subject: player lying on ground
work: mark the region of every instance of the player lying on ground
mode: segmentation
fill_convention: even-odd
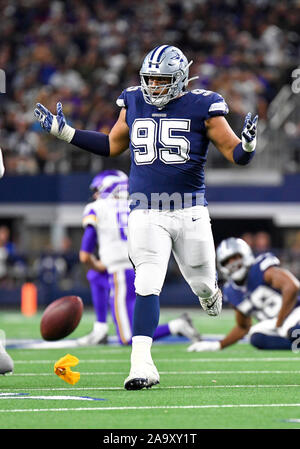
[[[5,342],[1,340],[1,329],[0,332],[0,374],[5,374],[9,372],[12,372],[14,366],[13,361],[5,349]],[[1,147],[0,149],[0,178],[2,178],[4,174],[5,170]]]
[[[217,249],[217,265],[220,272],[227,280],[223,290],[223,296],[235,309],[236,325],[222,341],[204,341],[195,343],[189,347],[187,351],[217,351],[233,344],[248,334],[251,344],[259,349],[292,349],[292,344],[295,339],[300,336],[300,311],[299,282],[293,274],[279,266],[280,262],[276,256],[269,252],[262,254],[255,259],[248,244],[241,239],[230,238],[221,242]],[[258,320],[257,324],[252,325],[252,318]]]
[[[151,386],[159,382],[159,374],[153,362],[151,354],[152,339],[159,320],[159,297],[164,281],[170,256],[172,251],[183,275],[205,311],[213,317],[221,313],[222,297],[216,282],[215,253],[214,244],[205,194],[204,169],[210,140],[229,162],[242,165],[249,163],[255,153],[257,116],[252,121],[251,114],[247,114],[242,132],[242,140],[237,137],[224,117],[228,112],[228,106],[218,93],[197,89],[188,92],[190,62],[178,48],[164,44],[152,50],[145,58],[140,71],[141,85],[128,88],[118,97],[117,104],[122,108],[118,120],[108,135],[97,132],[75,129],[66,124],[61,103],[57,103],[57,115],[53,115],[46,107],[38,103],[34,113],[44,129],[55,136],[85,150],[103,156],[116,156],[130,148],[131,156],[131,168],[129,182],[131,205],[128,227],[129,256],[135,267],[136,275],[135,282],[136,300],[134,309],[131,366],[129,375],[124,384],[126,389],[138,389]]]
[[[119,342],[123,345],[131,344],[134,306],[136,298],[134,284],[135,273],[128,256],[128,249],[127,234],[129,209],[128,198],[128,176],[120,170],[106,170],[95,177],[91,184],[94,201],[88,204],[84,209],[83,224],[85,230],[82,240],[80,255],[80,260],[89,267],[88,278],[90,282],[93,301],[97,317],[103,319],[95,321],[92,333],[77,340],[80,345],[101,343],[107,339],[108,327],[106,320],[107,308],[109,303]],[[165,324],[158,326],[153,336],[154,341],[169,335],[182,335],[193,341],[199,341],[201,337],[194,327],[188,315],[184,315]],[[99,260],[93,255],[98,246]]]

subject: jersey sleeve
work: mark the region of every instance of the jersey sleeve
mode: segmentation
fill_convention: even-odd
[[[124,89],[118,98],[117,98],[116,102],[117,106],[119,106],[121,109],[122,107],[126,108],[128,107],[127,98],[127,91],[125,90]]]
[[[136,98],[136,93],[137,95],[140,91],[140,86],[133,86],[129,87],[122,92],[116,101],[116,104],[120,107],[128,108],[130,101],[132,105],[132,101]]]
[[[85,208],[83,212],[82,224],[83,228],[85,228],[89,225],[90,225],[96,228],[97,222],[97,216],[92,204],[88,204]]]
[[[223,97],[219,94],[215,92],[207,90],[201,89],[195,89],[190,92],[194,95],[194,104],[201,117],[203,121],[216,116],[223,116],[228,114],[229,110],[228,106],[225,101]]]
[[[96,247],[97,243],[97,233],[95,228],[89,225],[87,227],[86,225],[82,238],[80,250],[89,253],[93,253]]]
[[[259,267],[262,272],[265,272],[268,268],[272,266],[276,266],[280,265],[280,260],[272,253],[271,252],[264,254],[264,255],[262,259],[259,263]]]
[[[273,266],[278,266],[280,265],[280,261],[273,253],[269,252],[261,255],[256,258],[255,262],[252,266],[249,273],[249,285],[253,286],[254,285],[262,285],[262,284],[266,285],[266,283],[264,279],[264,274],[267,269]]]
[[[209,101],[207,105],[207,109],[205,119],[208,119],[217,116],[224,116],[228,114],[229,110],[228,106],[224,99],[220,94],[213,92],[208,97]]]

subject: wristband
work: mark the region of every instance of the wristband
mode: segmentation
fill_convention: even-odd
[[[239,165],[247,165],[255,155],[255,150],[250,152],[244,150],[241,141],[234,149],[233,154],[233,158],[235,163]]]
[[[75,133],[75,129],[72,127],[66,124],[65,124],[60,132],[59,128],[59,124],[56,117],[54,115],[53,119],[53,123],[51,129],[51,134],[58,138],[67,142],[70,143]]]

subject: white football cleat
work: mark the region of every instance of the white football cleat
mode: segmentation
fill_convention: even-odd
[[[159,384],[160,380],[159,374],[154,364],[150,362],[144,362],[138,366],[132,366],[130,370],[129,376],[125,379],[124,384],[125,389],[130,390],[139,390],[143,388],[150,388],[154,385]]]
[[[0,353],[0,374],[3,375],[8,374],[6,373],[11,373],[13,372],[14,364],[12,359],[9,355],[5,350],[1,350]]]
[[[92,332],[87,335],[77,339],[77,342],[79,346],[84,346],[102,344],[106,344],[108,340],[108,324],[105,323],[95,322],[94,325]]]
[[[172,334],[183,336],[187,338],[193,342],[196,342],[201,340],[201,336],[197,330],[193,325],[192,321],[188,313],[184,313],[177,319],[173,320],[168,323],[169,325],[170,330]]]
[[[218,289],[213,295],[207,298],[199,298],[200,303],[202,307],[206,312],[208,315],[213,316],[217,316],[221,313],[222,307],[222,293],[220,289]]]

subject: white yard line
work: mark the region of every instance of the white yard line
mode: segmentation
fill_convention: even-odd
[[[300,374],[300,370],[294,370],[296,371],[288,370],[266,370],[260,371],[262,370],[256,371],[239,371],[235,370],[229,371],[220,371],[212,370],[210,371],[160,371],[160,374],[165,375],[163,374],[170,375],[191,375],[214,374]],[[81,375],[88,375],[92,376],[99,375],[99,376],[106,375],[123,375],[128,373],[126,372],[119,371],[117,372],[81,372]],[[26,376],[53,376],[53,373],[14,373],[11,377],[21,376],[19,377]]]
[[[155,362],[159,363],[160,362],[189,363],[228,362],[293,362],[300,362],[300,358],[298,356],[292,357],[279,357],[273,358],[269,357],[261,358],[202,358],[200,355],[199,358],[187,359],[189,358],[178,358],[174,359],[170,358],[162,358],[164,359],[155,358]],[[92,364],[103,363],[129,363],[129,359],[102,359],[79,359],[79,363],[88,363]],[[15,360],[14,363],[17,364],[44,364],[55,363],[57,360]]]
[[[34,412],[59,412],[68,411],[66,412],[75,411],[99,411],[136,410],[157,410],[162,409],[166,410],[173,409],[201,409],[244,408],[263,408],[296,407],[300,407],[300,403],[281,403],[277,404],[225,404],[221,405],[217,404],[207,405],[190,405],[182,406],[184,405],[162,406],[134,406],[112,407],[89,407],[67,408],[50,408],[40,409],[42,408],[34,409],[13,409],[9,410],[5,409],[0,409],[0,413],[15,413],[19,412],[23,413]]]
[[[199,389],[226,388],[224,389],[233,388],[241,389],[250,388],[295,388],[299,389],[299,384],[275,384],[273,385],[269,384],[264,385],[195,385],[197,386],[189,385],[168,386],[166,387],[160,386],[159,389],[161,390],[176,389]],[[22,392],[27,391],[47,391],[51,392],[62,391],[78,391],[76,392],[85,391],[110,391],[119,390],[125,392],[124,387],[67,387],[51,388],[45,387],[21,388],[1,388],[1,391],[10,391],[14,392],[18,391]]]

